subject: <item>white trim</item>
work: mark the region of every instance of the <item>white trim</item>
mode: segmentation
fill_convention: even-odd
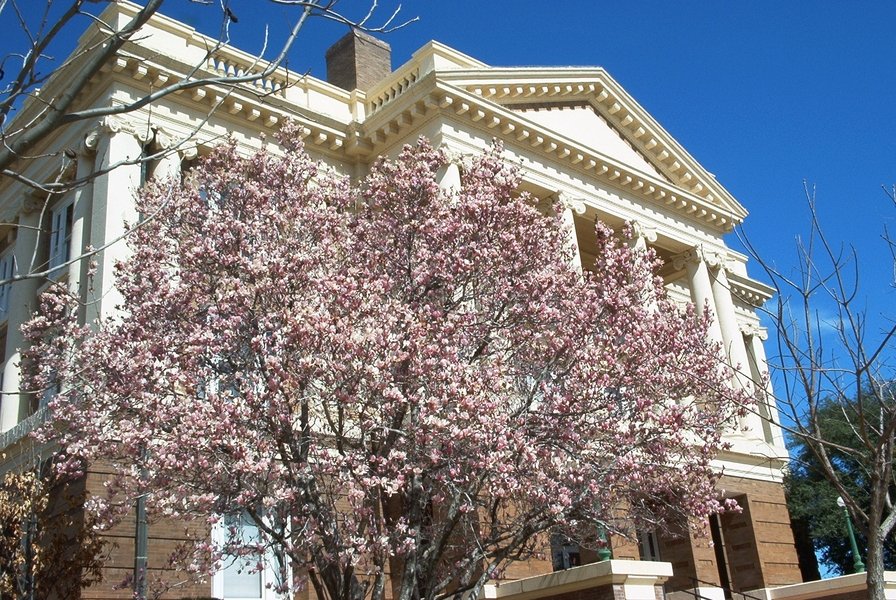
[[[212,596],[226,600],[278,600],[282,597],[273,590],[277,582],[277,573],[274,567],[274,559],[268,551],[261,559],[264,564],[263,570],[255,573],[248,573],[247,576],[257,576],[261,595],[251,596],[238,596],[228,595],[225,586],[225,573],[227,566],[233,565],[237,557],[223,557],[222,566],[212,577]],[[212,540],[221,547],[227,542],[228,527],[225,523],[226,517],[222,517],[214,527],[212,533]],[[246,564],[257,562],[257,557],[244,559]],[[242,520],[240,525],[242,529]]]

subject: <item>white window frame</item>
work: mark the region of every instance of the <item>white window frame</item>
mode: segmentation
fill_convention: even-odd
[[[72,239],[72,231],[74,224],[74,202],[71,198],[62,201],[53,208],[50,215],[50,236],[48,266],[51,277],[58,277],[67,271],[58,270],[71,259],[72,253],[71,243]],[[69,219],[69,212],[72,217]]]
[[[277,585],[277,572],[275,566],[276,559],[268,551],[263,558],[264,569],[256,574],[260,576],[260,596],[248,597],[227,595],[224,583],[224,577],[225,573],[224,566],[236,558],[226,556],[222,558],[222,567],[212,576],[212,597],[227,600],[282,600],[283,596],[276,593],[273,588]],[[212,532],[213,541],[220,546],[226,543],[228,534],[223,516],[215,525]]]

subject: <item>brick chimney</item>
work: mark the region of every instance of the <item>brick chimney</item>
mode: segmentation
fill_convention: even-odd
[[[361,31],[353,29],[327,50],[326,55],[328,82],[349,91],[356,89],[367,91],[391,73],[391,49],[389,44]]]

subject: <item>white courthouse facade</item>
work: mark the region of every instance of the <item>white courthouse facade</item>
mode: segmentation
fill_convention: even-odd
[[[121,240],[104,247],[126,233],[124,223],[137,221],[132,198],[149,177],[177,174],[196,157],[228,135],[247,151],[257,148],[289,118],[303,126],[308,153],[358,180],[378,156],[394,154],[423,135],[460,163],[465,155],[480,153],[497,137],[504,142],[506,159],[522,166],[525,189],[540,197],[560,199],[578,243],[578,259],[585,270],[594,263],[593,223],[599,219],[614,227],[633,222],[638,242],[654,248],[665,262],[661,274],[672,297],[713,312],[712,334],[741,372],[739,386],[762,380],[766,367],[763,331],[756,310],[770,297],[771,289],[747,275],[747,257],[727,247],[723,238],[748,212],[602,68],[493,68],[437,42],[429,42],[393,72],[387,44],[351,33],[328,53],[330,83],[279,68],[261,81],[234,88],[208,86],[175,93],[141,110],[62,128],[37,153],[69,148],[68,155],[30,161],[22,167],[30,180],[47,181],[104,172],[86,185],[51,198],[6,178],[0,186],[0,279],[34,270],[50,270],[49,278],[66,280],[81,296],[85,323],[110,312],[119,300],[112,284],[112,265],[125,251]],[[781,431],[768,417],[777,415],[771,397],[758,389],[759,409],[745,418],[742,431],[730,432],[731,449],[717,459],[725,492],[739,501],[744,512],[715,518],[709,526],[715,545],[704,539],[643,536],[640,544],[614,539],[615,559],[654,560],[669,564],[652,569],[615,560],[603,566],[587,565],[562,584],[549,579],[553,561],[510,568],[508,579],[543,575],[531,589],[520,583],[519,593],[531,597],[559,597],[604,580],[663,584],[667,594],[697,589],[706,597],[721,598],[723,588],[747,592],[801,581],[781,480],[787,454]],[[207,61],[205,51],[216,43],[177,21],[157,15],[100,73],[78,101],[80,106],[127,104],[153,90],[184,78],[199,63],[204,76],[259,71],[253,56],[225,45]],[[35,454],[27,435],[42,416],[42,398],[19,390],[20,324],[29,317],[46,280],[33,277],[0,287],[2,394],[0,401],[0,445],[7,456],[5,470]],[[119,556],[110,561],[108,582],[119,581],[133,564],[133,530],[116,532]],[[114,28],[128,21],[137,7],[120,1],[103,12],[103,20]],[[92,289],[86,287],[86,261],[70,261],[87,247],[106,248],[95,257],[98,265]],[[150,537],[150,568],[162,569],[164,550],[172,540]],[[228,596],[212,583],[182,591],[181,596]],[[84,591],[84,597],[115,597],[105,585]],[[461,176],[457,164],[444,173],[445,186]],[[100,35],[95,26],[79,40],[84,48]],[[48,95],[66,82],[52,80],[45,88]],[[24,107],[17,119],[27,119],[35,103]],[[146,163],[129,162],[152,154],[159,158]],[[514,596],[509,586],[491,596]],[[590,562],[584,551],[574,562]]]

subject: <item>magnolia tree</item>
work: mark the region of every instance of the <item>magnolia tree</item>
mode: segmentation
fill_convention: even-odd
[[[64,450],[58,469],[76,472],[85,461],[104,461],[117,476],[91,506],[112,523],[142,494],[152,517],[194,520],[198,535],[179,550],[183,568],[207,575],[236,557],[275,569],[282,589],[310,584],[321,599],[384,599],[432,599],[480,589],[513,561],[539,556],[550,533],[560,532],[584,544],[599,544],[603,530],[624,531],[624,525],[656,529],[702,519],[721,508],[710,463],[747,399],[727,385],[731,374],[718,360],[720,349],[707,342],[707,322],[668,300],[654,275],[655,256],[618,240],[598,224],[595,267],[584,274],[573,264],[571,238],[558,211],[516,191],[521,176],[494,149],[465,166],[460,190],[440,190],[436,175],[447,162],[444,154],[422,141],[393,160],[379,160],[357,188],[309,159],[290,126],[279,137],[283,152],[240,157],[232,144],[218,149],[181,184],[152,184],[140,195],[139,212],[151,217],[129,237],[132,256],[117,269],[123,304],[115,317],[81,327],[63,291],[44,295],[42,314],[27,326],[34,387],[62,386],[51,404],[54,424],[43,432]],[[252,522],[259,536],[240,536],[239,520]]]

